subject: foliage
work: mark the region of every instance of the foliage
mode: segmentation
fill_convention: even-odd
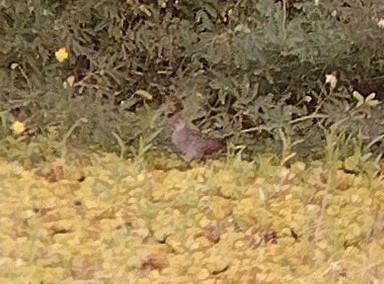
[[[370,179],[364,175],[352,175],[320,162],[308,164],[300,162],[291,165],[290,169],[281,166],[270,156],[260,156],[257,163],[238,161],[227,166],[219,160],[196,166],[186,172],[172,169],[166,171],[153,167],[141,168],[135,163],[125,161],[111,154],[89,154],[67,161],[61,159],[38,163],[28,171],[18,163],[1,160],[0,169],[2,209],[0,215],[2,222],[1,239],[0,278],[4,283],[40,283],[92,281],[92,283],[164,283],[246,283],[255,281],[265,283],[366,283],[378,281],[384,277],[382,216],[384,200],[382,175]],[[342,163],[334,160],[334,165]]]
[[[0,279],[5,283],[107,282],[116,283],[192,283],[378,283],[384,278],[383,239],[383,172],[380,162],[384,129],[382,101],[384,42],[381,15],[384,11],[381,0],[358,1],[308,0],[283,1],[253,0],[140,1],[136,0],[101,1],[97,0],[60,1],[44,0],[18,1],[3,0],[0,5],[0,189],[2,228],[0,232]],[[168,134],[162,130],[166,117],[180,110],[203,131],[209,129],[229,138],[226,160],[194,164],[190,170],[180,171],[180,160],[164,158]],[[119,153],[119,157],[101,152],[102,148]]]
[[[370,119],[351,117],[351,113],[344,110],[351,109],[352,91],[356,89],[365,96],[376,90],[381,100],[381,74],[384,52],[382,48],[384,39],[377,15],[382,14],[381,0],[359,1],[290,1],[244,0],[220,1],[216,0],[178,1],[167,0],[150,2],[81,0],[77,1],[14,1],[4,0],[0,9],[0,94],[0,108],[11,113],[19,121],[26,122],[32,135],[55,127],[62,137],[81,117],[88,121],[75,130],[72,137],[83,142],[93,142],[118,152],[123,148],[126,155],[136,155],[142,141],[158,144],[164,143],[163,136],[153,137],[145,133],[149,123],[141,123],[146,116],[145,105],[165,116],[181,109],[202,128],[210,128],[232,139],[234,143],[248,146],[244,153],[282,149],[284,142],[282,134],[293,142],[302,141],[294,150],[302,157],[309,155],[324,144],[323,126],[339,122],[339,116],[350,116],[352,127],[346,125],[357,133],[361,124],[370,124],[368,143],[382,132],[380,109]],[[341,73],[337,86],[330,91],[322,79],[332,71]],[[160,118],[156,123],[156,130],[163,123]]]

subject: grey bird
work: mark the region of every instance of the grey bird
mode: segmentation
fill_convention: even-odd
[[[226,145],[224,141],[219,139],[210,137],[207,135],[197,130],[189,128],[187,122],[181,115],[177,115],[169,119],[169,125],[173,131],[172,136],[172,141],[176,147],[183,155],[185,159],[189,162],[193,160],[199,160],[210,157],[216,157],[223,153],[226,149]]]

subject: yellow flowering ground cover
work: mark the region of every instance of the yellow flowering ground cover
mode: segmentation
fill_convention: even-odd
[[[92,154],[86,160],[71,163],[55,160],[31,169],[24,168],[16,162],[0,161],[0,221],[0,283],[380,283],[384,276],[384,219],[384,183],[379,176],[373,179],[332,169],[318,162],[308,165],[298,162],[287,168],[271,165],[261,168],[249,162],[210,161],[182,170],[176,167],[163,168],[158,165],[139,165],[111,154],[100,155]]]

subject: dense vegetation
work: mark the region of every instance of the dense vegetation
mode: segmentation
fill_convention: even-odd
[[[377,283],[384,279],[383,238],[383,177],[381,157],[384,133],[384,75],[384,6],[381,0],[157,0],[76,0],[65,1],[43,0],[19,1],[3,0],[0,5],[0,191],[2,228],[0,238],[0,279],[7,283],[150,283],[206,283]],[[189,170],[181,171],[180,160],[171,155],[167,118],[179,111],[200,129],[228,141],[226,158],[194,164]]]
[[[325,140],[324,129],[337,122],[352,135],[362,133],[364,142],[368,143],[383,132],[381,105],[374,109],[356,108],[356,100],[351,96],[354,89],[366,96],[375,91],[380,100],[383,92],[383,30],[380,16],[384,11],[381,0],[359,1],[278,1],[256,0],[142,1],[101,1],[97,0],[63,1],[34,0],[25,2],[3,1],[0,10],[0,106],[3,111],[3,126],[16,119],[26,123],[29,135],[56,132],[62,138],[72,126],[77,125],[67,142],[90,142],[111,150],[121,151],[121,144],[128,145],[125,155],[135,155],[141,139],[144,144],[164,145],[167,135],[157,130],[167,116],[181,110],[202,129],[210,129],[220,136],[229,138],[234,144],[247,146],[244,153],[281,151],[286,138],[297,143],[293,150],[301,157],[306,157],[322,148]],[[58,61],[54,53],[63,48],[69,55]],[[337,81],[328,79],[334,74]]]
[[[196,164],[189,171],[180,171],[174,168],[166,171],[157,169],[165,166],[165,160],[157,159],[146,165],[124,160],[113,155],[100,155],[83,152],[81,159],[68,161],[54,159],[40,164],[32,170],[27,170],[17,163],[0,162],[1,234],[0,278],[3,283],[222,283],[378,283],[384,278],[383,237],[383,208],[384,200],[382,175],[377,179],[377,165],[366,163],[366,173],[358,176],[339,170],[340,163],[337,159],[338,147],[329,146],[328,159],[323,163],[295,163],[287,170],[271,155],[260,155],[254,163],[244,162],[235,156],[219,161],[210,161],[203,165]],[[166,160],[168,167],[177,165],[177,160]],[[20,149],[28,146],[19,144]]]

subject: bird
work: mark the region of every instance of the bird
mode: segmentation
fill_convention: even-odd
[[[214,138],[207,135],[198,130],[193,129],[189,127],[187,122],[185,118],[179,115],[176,115],[169,119],[168,123],[172,130],[172,142],[176,147],[182,154],[184,158],[187,162],[191,162],[193,160],[200,160],[211,157],[217,157],[225,151],[226,147],[225,142],[221,139]]]

